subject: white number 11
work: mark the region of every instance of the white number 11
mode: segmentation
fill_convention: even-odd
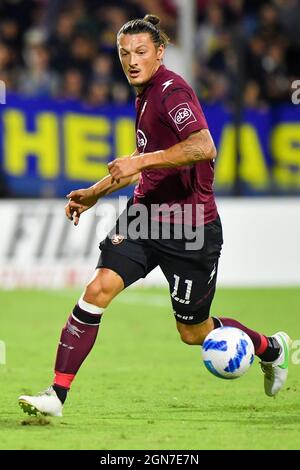
[[[190,298],[193,280],[185,280],[184,282],[187,284],[185,296],[185,299],[180,299],[177,295],[180,278],[178,275],[174,274],[175,281],[173,291],[171,295],[174,299],[175,300],[181,302],[179,303],[189,304],[190,302]]]

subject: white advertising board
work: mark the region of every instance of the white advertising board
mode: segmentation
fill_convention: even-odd
[[[76,227],[64,217],[64,200],[3,200],[0,204],[1,238],[0,249],[0,288],[14,288],[18,287],[49,288],[82,287],[91,276],[98,260],[99,252],[98,245],[113,224],[117,206],[125,207],[126,198],[107,201],[90,210],[82,216],[79,226]],[[219,270],[219,286],[261,286],[300,285],[300,200],[295,198],[269,199],[243,198],[241,199],[219,199],[218,205],[223,224],[224,241]],[[157,267],[141,284],[166,285],[161,271]]]

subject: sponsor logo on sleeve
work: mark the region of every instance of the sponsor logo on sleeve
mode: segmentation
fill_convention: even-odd
[[[191,123],[196,122],[196,118],[194,114],[190,108],[189,104],[185,102],[186,103],[181,103],[168,112],[168,113],[174,122],[178,130],[178,131],[182,131],[187,125]]]

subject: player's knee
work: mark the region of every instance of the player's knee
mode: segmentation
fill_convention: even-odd
[[[99,306],[106,308],[108,305],[111,299],[109,295],[105,292],[104,293],[101,287],[102,286],[95,285],[95,283],[91,283],[93,284],[89,284],[86,288],[83,296],[83,300],[94,305]]]
[[[84,294],[83,299],[88,302],[101,307],[106,308],[117,293],[118,293],[119,289],[115,285],[108,272],[107,274],[103,269],[102,275],[95,278],[87,285]]]

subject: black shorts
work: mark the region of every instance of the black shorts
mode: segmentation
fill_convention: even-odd
[[[186,240],[170,239],[140,239],[134,240],[119,233],[118,224],[100,244],[101,252],[97,268],[105,267],[112,270],[119,274],[127,287],[139,279],[144,277],[158,265],[167,279],[175,317],[179,322],[187,324],[199,324],[208,318],[212,301],[214,296],[216,285],[218,262],[223,241],[221,221],[218,215],[214,221],[204,226],[204,239],[203,248],[196,250],[186,250]]]

